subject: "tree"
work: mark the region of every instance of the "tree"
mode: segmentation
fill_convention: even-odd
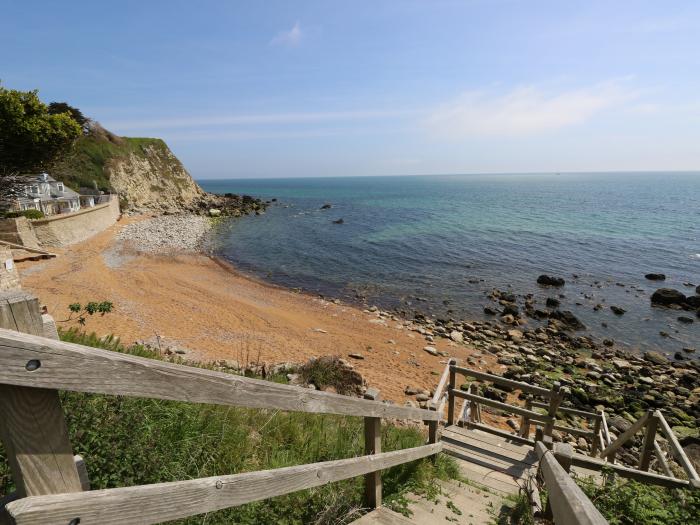
[[[52,115],[67,113],[80,125],[84,133],[88,128],[90,121],[79,109],[72,106],[65,102],[51,102],[48,106],[48,113]]]
[[[18,194],[22,183],[21,175],[30,172],[49,169],[59,158],[69,150],[72,144],[81,134],[81,125],[68,113],[50,114],[46,105],[41,102],[36,91],[25,92],[5,89],[0,85],[0,207],[5,206]]]

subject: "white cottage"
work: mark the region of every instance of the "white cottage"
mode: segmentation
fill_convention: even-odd
[[[46,215],[51,215],[74,212],[81,209],[81,199],[79,194],[67,187],[61,182],[57,181],[46,173],[28,176],[27,181],[20,196],[16,199],[15,208],[20,211],[35,209],[41,211]],[[91,202],[85,202],[89,206],[94,206],[94,198]]]

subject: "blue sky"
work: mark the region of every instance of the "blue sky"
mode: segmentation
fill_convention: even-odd
[[[163,137],[196,178],[630,170],[700,170],[700,1],[486,1],[205,1],[40,2],[0,0],[0,78],[6,88],[39,89],[43,101],[67,101],[118,134]]]

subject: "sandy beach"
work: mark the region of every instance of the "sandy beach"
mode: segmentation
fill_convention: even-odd
[[[159,335],[162,347],[175,347],[185,351],[187,359],[207,361],[215,360],[258,361],[274,364],[285,362],[303,362],[314,356],[337,355],[351,361],[370,386],[380,389],[383,397],[402,404],[409,398],[404,393],[405,386],[433,389],[446,362],[446,357],[430,355],[422,349],[428,344],[421,335],[406,328],[400,319],[381,319],[376,313],[269,285],[241,274],[228,264],[201,254],[154,255],[137,252],[125,241],[118,240],[117,236],[122,227],[140,218],[126,218],[90,240],[57,251],[58,258],[39,262],[26,262],[19,265],[24,288],[35,294],[64,329],[76,322],[61,322],[69,316],[68,305],[75,302],[112,301],[115,310],[103,317],[89,317],[85,329],[101,335],[114,334],[127,344],[144,340],[154,343]],[[432,346],[461,360],[476,354],[476,350],[439,337]],[[483,366],[493,365],[493,358],[479,354]],[[365,359],[349,359],[350,353],[360,353]]]

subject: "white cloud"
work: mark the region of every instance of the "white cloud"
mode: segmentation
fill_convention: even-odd
[[[548,93],[536,87],[520,87],[504,94],[493,94],[482,91],[469,91],[434,110],[426,121],[426,125],[432,132],[441,136],[456,139],[467,137],[522,137],[559,129],[584,123],[601,112],[619,107],[637,96],[636,92],[623,88],[619,82],[609,82],[587,87],[561,92],[557,94]]]
[[[270,45],[297,46],[301,42],[303,35],[299,22],[297,21],[293,27],[289,30],[280,32],[270,41]]]

